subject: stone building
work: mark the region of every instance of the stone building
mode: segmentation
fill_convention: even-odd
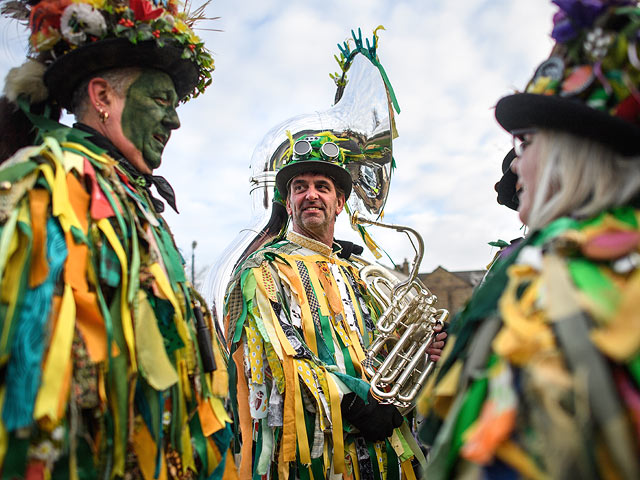
[[[463,307],[470,297],[473,290],[481,281],[486,271],[484,270],[462,271],[451,272],[440,266],[430,273],[422,273],[418,275],[421,280],[438,298],[437,308],[446,308],[452,315]]]

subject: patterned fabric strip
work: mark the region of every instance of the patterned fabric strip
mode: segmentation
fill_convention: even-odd
[[[309,305],[314,323],[316,327],[316,331],[324,342],[326,343],[326,339],[324,337],[320,321],[319,313],[320,306],[312,288],[308,270],[303,261],[297,260],[295,263],[297,267],[305,292]]]
[[[367,445],[363,437],[356,437],[355,442],[358,461],[360,472],[360,478],[363,480],[375,480],[372,462]]]
[[[264,380],[264,365],[263,361],[264,343],[261,337],[258,333],[253,319],[249,319],[249,323],[245,328],[245,333],[247,337],[247,341],[249,357],[251,380],[253,383],[262,384]]]

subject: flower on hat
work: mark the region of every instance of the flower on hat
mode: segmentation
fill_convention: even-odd
[[[37,51],[45,51],[52,48],[57,43],[60,38],[60,19],[63,12],[67,6],[71,3],[70,0],[43,0],[35,5],[31,10],[29,26],[32,33],[30,39],[32,47]]]
[[[209,20],[203,12],[207,2],[193,12],[187,11],[178,11],[179,0],[42,0],[31,6],[32,0],[14,0],[19,3],[24,3],[24,10],[19,11],[23,15],[26,10],[29,20],[31,53],[40,61],[46,64],[57,59],[75,49],[96,41],[111,38],[125,38],[134,44],[153,40],[160,49],[168,42],[182,49],[182,58],[193,61],[198,69],[199,80],[194,92],[185,99],[199,95],[211,82],[211,73],[214,69],[213,59],[201,40],[191,29],[196,21]]]
[[[130,7],[134,13],[135,19],[142,22],[152,20],[159,17],[163,13],[164,9],[162,8],[154,8],[154,7],[149,0],[130,0]]]
[[[88,34],[96,37],[102,37],[106,32],[107,28],[105,20],[101,13],[88,3],[74,3],[65,8],[60,20],[60,28],[62,36],[65,40],[74,45],[79,45],[85,42]]]
[[[99,10],[104,9],[106,2],[106,0],[85,0],[84,2],[81,0],[73,0],[75,4],[76,3],[85,3]]]
[[[632,0],[553,0],[553,3],[557,5],[560,9],[553,17],[554,26],[551,36],[558,42],[563,43],[576,38],[582,29],[589,28],[593,26],[597,18],[604,13],[605,10],[612,6],[634,5],[636,2]]]

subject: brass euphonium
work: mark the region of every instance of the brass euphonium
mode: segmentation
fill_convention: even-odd
[[[419,233],[410,227],[382,223],[360,217],[357,211],[351,217],[352,224],[369,224],[391,229],[407,234],[416,253],[409,276],[406,280],[402,282],[383,267],[373,264],[369,264],[360,269],[360,275],[372,294],[384,309],[376,324],[377,334],[373,342],[367,350],[363,368],[370,378],[371,392],[382,403],[393,404],[404,413],[414,407],[413,401],[421,390],[434,368],[435,362],[429,358],[427,351],[435,341],[436,334],[435,327],[447,321],[449,314],[448,310],[435,308],[437,299],[420,280],[417,275],[424,251],[424,243]],[[412,234],[419,247],[411,239]]]

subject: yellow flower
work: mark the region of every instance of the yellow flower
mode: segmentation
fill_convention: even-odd
[[[105,0],[73,0],[74,3],[86,3],[90,5],[96,9],[103,9],[105,5]]]
[[[552,78],[550,77],[541,76],[527,89],[527,93],[542,94],[546,89],[550,82],[551,82]]]
[[[174,29],[179,33],[184,33],[188,31],[190,31],[189,27],[181,20],[177,18],[175,18]]]
[[[188,39],[191,44],[196,44],[201,43],[201,42],[200,38],[193,33],[193,31],[189,30],[188,33]]]

